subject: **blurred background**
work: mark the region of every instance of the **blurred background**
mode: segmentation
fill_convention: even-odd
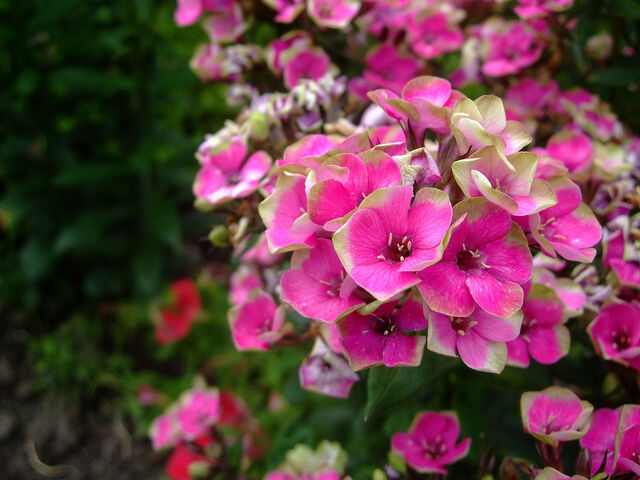
[[[255,412],[266,411],[259,421],[272,436],[268,466],[277,465],[286,450],[300,441],[314,443],[325,437],[341,437],[356,464],[387,453],[387,437],[370,441],[367,452],[345,440],[381,430],[391,434],[415,408],[394,412],[366,423],[355,412],[365,401],[364,382],[360,382],[348,403],[304,394],[297,383],[297,369],[306,351],[291,349],[286,354],[241,356],[233,352],[226,323],[228,250],[212,248],[207,236],[214,219],[194,209],[191,185],[198,166],[192,155],[206,133],[215,132],[234,111],[225,106],[226,86],[202,83],[189,69],[188,61],[204,34],[199,28],[179,29],[173,22],[174,0],[0,0],[0,322],[0,477],[9,479],[52,478],[160,478],[165,460],[152,454],[144,431],[161,408],[144,406],[140,399],[147,385],[171,398],[191,385],[197,372],[212,383],[233,387]],[[153,332],[154,313],[166,298],[170,281],[189,276],[197,278],[205,313],[184,342],[158,347]],[[640,77],[637,57],[631,64],[581,77],[580,62],[587,62],[576,41],[575,68],[566,71],[570,83],[585,85],[611,103],[622,121],[639,131],[638,94],[618,87]],[[442,400],[455,406],[466,424],[471,426],[478,408],[486,407],[486,417],[474,421],[484,425],[501,419],[506,405],[517,401],[521,384],[513,371],[497,379],[462,372],[476,387],[474,398],[464,398],[469,389]],[[585,10],[576,38],[591,36],[601,25],[612,26],[624,15],[626,28],[640,28],[640,11],[634,2],[619,1]],[[570,359],[551,369],[531,368],[527,385],[548,386],[550,378],[582,370],[586,379],[599,364],[574,365]],[[528,445],[519,423],[502,427],[503,443]],[[285,400],[292,408],[281,414],[277,403]]]

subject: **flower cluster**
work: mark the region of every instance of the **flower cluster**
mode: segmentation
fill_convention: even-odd
[[[156,418],[152,423],[149,434],[152,445],[155,450],[172,448],[166,467],[166,474],[173,480],[190,480],[194,478],[205,478],[221,473],[226,474],[229,458],[228,449],[238,443],[243,453],[243,464],[248,464],[251,460],[262,457],[261,441],[263,434],[260,426],[248,410],[243,401],[228,391],[220,391],[216,388],[204,388],[196,387],[183,393],[175,403],[167,407],[165,413]]]

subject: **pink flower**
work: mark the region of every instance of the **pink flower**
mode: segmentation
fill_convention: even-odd
[[[228,311],[228,319],[232,334],[232,339],[238,351],[249,350],[268,350],[270,345],[278,341],[288,331],[284,323],[285,315],[283,306],[277,307],[271,296],[264,292],[254,291],[247,302],[233,307]]]
[[[218,390],[214,388],[209,390],[193,389],[182,394],[178,402],[178,406],[175,415],[176,421],[182,438],[189,440],[193,440],[203,434],[213,425],[218,421],[220,413],[220,395]]]
[[[243,13],[240,4],[234,3],[227,8],[215,11],[204,20],[203,26],[209,37],[212,43],[217,43],[232,42],[236,41],[246,28],[243,18]]]
[[[564,305],[569,317],[577,316],[581,314],[586,301],[586,295],[582,287],[572,279],[568,278],[557,278],[555,274],[549,270],[539,267],[535,267],[533,277],[533,283],[538,283],[547,286],[553,290]],[[534,265],[536,265],[536,258],[543,257],[548,259],[550,258],[540,253],[534,259]]]
[[[505,98],[505,103],[522,117],[540,117],[544,116],[547,108],[554,100],[559,91],[558,83],[553,80],[543,84],[532,78],[523,78],[515,84],[508,88]]]
[[[525,432],[535,437],[541,442],[557,447],[562,442],[578,439],[584,436],[589,428],[591,414],[594,408],[589,402],[581,401],[571,390],[553,385],[539,392],[525,392],[521,398],[521,414]]]
[[[402,332],[413,332],[426,329],[428,322],[424,315],[421,300],[412,294],[397,311],[398,300],[382,304],[374,313],[364,316],[354,312],[342,319],[339,324],[339,328],[343,337],[343,347],[352,369],[356,371],[383,364],[387,367],[406,366],[418,366],[422,358],[426,338],[422,336],[409,336]]]
[[[259,205],[259,212],[266,228],[266,236],[271,253],[275,254],[314,246],[316,241],[316,234],[321,228],[310,220],[307,210],[307,196],[305,190],[305,177],[301,175],[295,175],[281,174],[277,182],[275,191]]]
[[[310,17],[318,26],[341,29],[346,27],[359,11],[361,4],[360,0],[308,0],[307,5],[307,10]]]
[[[442,241],[451,222],[452,209],[447,196],[443,191],[431,188],[424,188],[419,191],[411,204],[412,189],[406,185],[376,190],[362,202],[358,211],[334,234],[333,241],[337,253],[347,272],[359,286],[370,292],[375,298],[384,301],[420,282],[414,273],[438,261],[442,253]]]
[[[574,89],[569,91],[559,93],[555,103],[553,104],[552,109],[557,113],[565,114],[573,116],[580,112],[595,108],[598,101],[596,96],[583,89]]]
[[[203,81],[209,81],[226,80],[234,77],[228,70],[227,56],[223,47],[218,44],[208,44],[203,44],[199,46],[190,62],[190,67],[195,74]]]
[[[549,181],[555,192],[559,202],[554,206],[541,211],[528,217],[528,226],[534,240],[540,245],[543,252],[547,255],[555,258],[557,253],[567,260],[589,263],[595,258],[596,250],[591,247],[600,241],[602,234],[602,229],[598,221],[588,206],[581,202],[582,196],[580,188],[566,177],[553,177]]]
[[[201,310],[201,298],[193,280],[186,278],[173,282],[170,286],[170,290],[173,303],[160,311],[160,319],[155,326],[155,334],[157,342],[161,344],[166,344],[175,342],[187,336],[193,323]]]
[[[563,162],[570,173],[576,173],[583,172],[590,167],[593,159],[594,148],[590,139],[584,135],[569,130],[565,130],[552,136],[547,143],[547,151],[548,155]]]
[[[180,438],[180,432],[175,417],[174,412],[170,412],[154,418],[149,431],[149,436],[154,450],[159,450],[169,446],[174,446]]]
[[[207,141],[201,147],[198,152],[198,157],[203,165],[196,177],[193,188],[194,194],[212,204],[220,204],[234,199],[248,196],[257,189],[261,179],[265,176],[271,166],[272,160],[266,152],[259,151],[246,158],[247,152],[247,147],[243,140],[235,138],[221,150],[215,151],[207,151]]]
[[[422,12],[417,12],[409,17],[409,24],[406,26],[411,48],[419,55],[427,59],[431,59],[452,51],[456,51],[461,47],[464,37],[460,28],[450,26],[449,21],[446,14],[442,12],[426,15]]]
[[[621,410],[615,442],[615,466],[614,470],[620,472],[631,472],[637,476],[640,476],[640,405],[624,405]]]
[[[620,417],[620,409],[614,410],[606,408],[596,410],[593,414],[590,429],[584,437],[580,439],[580,446],[588,452],[587,461],[591,466],[590,476],[595,476],[597,472],[601,470],[610,475],[613,474],[615,447],[615,441],[616,433]]]
[[[293,22],[304,9],[305,7],[305,0],[263,0],[266,4],[278,12],[275,18],[276,22],[287,24]]]
[[[240,260],[242,262],[255,264],[264,267],[269,267],[278,264],[284,259],[284,255],[274,255],[270,253],[267,239],[265,234],[261,233],[258,237],[254,244],[241,255]],[[247,247],[245,243],[243,247]]]
[[[529,355],[538,362],[544,364],[552,364],[568,354],[570,343],[570,333],[565,324],[567,320],[564,315],[562,302],[551,288],[541,284],[525,285],[526,295],[522,310],[524,316],[519,337],[507,343],[509,354],[509,365],[524,367],[529,367]]]
[[[611,304],[602,309],[595,319],[589,326],[587,330],[591,337],[597,352],[606,360],[612,360],[622,364],[630,366],[640,371],[640,307],[633,303],[622,302]]]
[[[385,88],[395,92],[400,92],[404,84],[416,75],[419,71],[421,67],[420,62],[411,55],[401,53],[395,45],[385,43],[376,47],[368,53],[365,61],[367,68],[363,73],[364,77],[375,86],[369,89],[377,87]]]
[[[523,291],[520,285],[528,281],[532,274],[532,257],[523,233],[517,225],[513,224],[507,212],[481,198],[466,199],[454,207],[450,239],[440,262],[423,270],[419,275],[422,280],[418,287],[430,310],[454,317],[465,317],[473,313],[477,305],[490,314],[504,318],[514,315],[522,307]]]
[[[308,208],[311,220],[329,231],[336,231],[344,224],[365,198],[379,188],[389,187],[399,185],[403,179],[399,167],[392,157],[383,152],[365,151],[356,156],[350,153],[337,154],[330,157],[325,161],[318,171],[315,184],[310,188],[308,198]]]
[[[543,50],[543,44],[540,40],[525,24],[517,22],[511,22],[501,31],[496,30],[488,34],[488,54],[482,67],[483,74],[492,77],[496,77],[518,73],[524,68],[534,64],[540,56]]]
[[[473,158],[460,160],[453,163],[452,170],[457,183],[467,198],[482,196],[490,202],[503,208],[515,216],[524,216],[538,212],[556,204],[557,200],[555,193],[551,185],[545,181],[535,177],[538,160],[537,156],[531,153],[523,152],[512,154],[506,157],[499,152],[496,148],[491,146],[483,149],[473,154]]]
[[[574,0],[518,0],[519,5],[514,8],[514,10],[522,19],[528,19],[545,16],[555,12],[565,10],[573,4]]]
[[[357,374],[353,372],[344,358],[331,350],[327,346],[322,340],[318,338],[315,343],[311,352],[299,369],[300,384],[304,389],[332,397],[341,398],[348,398],[351,387],[359,378]]]
[[[363,305],[363,301],[354,294],[355,285],[351,279],[347,278],[346,273],[329,239],[318,239],[314,248],[298,250],[294,252],[291,262],[291,268],[284,273],[281,280],[281,300],[290,305],[303,316],[330,323],[347,313]]]
[[[232,8],[234,0],[178,0],[176,10],[174,14],[174,19],[179,26],[187,26],[196,22],[205,11],[221,11]]]
[[[285,86],[290,89],[296,86],[301,79],[309,79],[315,81],[319,80],[328,70],[331,62],[327,54],[319,47],[314,49],[308,49],[301,51],[286,62],[283,70]]]
[[[392,449],[403,458],[410,467],[420,473],[428,473],[447,474],[446,466],[453,463],[467,455],[471,442],[471,438],[466,438],[456,445],[460,432],[459,422],[457,416],[454,412],[420,412],[415,417],[408,431],[395,433],[391,440]]]
[[[323,135],[307,135],[296,142],[288,146],[285,150],[282,159],[277,160],[277,166],[288,172],[306,175],[309,170],[318,170],[322,164],[329,156],[328,153],[337,148],[338,144],[335,140]]]
[[[249,298],[251,292],[256,289],[264,289],[264,284],[260,275],[257,270],[246,265],[242,265],[230,276],[229,283],[229,300],[232,305],[237,305],[247,301]]]
[[[450,317],[429,310],[428,316],[429,320],[428,349],[437,353],[450,356],[456,356],[456,350],[465,364],[473,369],[495,373],[500,373],[506,364],[508,355],[505,342],[513,340],[518,336],[522,319],[522,315],[519,311],[511,317],[505,319],[490,315],[478,307],[469,317]]]

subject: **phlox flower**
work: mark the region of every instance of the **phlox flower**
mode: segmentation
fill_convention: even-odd
[[[293,22],[304,9],[305,7],[305,0],[264,0],[262,1],[278,12],[274,19],[277,22],[287,24]]]
[[[265,233],[271,254],[282,253],[302,248],[315,246],[316,234],[322,228],[310,220],[307,210],[307,197],[305,189],[305,177],[301,175],[291,175],[282,173],[279,177],[274,192],[259,204],[259,213],[266,227]]]
[[[149,436],[154,450],[159,450],[170,446],[174,446],[180,439],[180,433],[173,410],[166,413],[155,418],[152,423],[149,432]]]
[[[261,179],[265,176],[272,164],[271,158],[266,152],[260,151],[254,153],[247,158],[248,148],[241,138],[235,138],[228,144],[223,144],[222,148],[211,151],[206,148],[206,141],[199,150],[197,156],[202,164],[202,167],[196,176],[193,187],[195,196],[201,198],[214,205],[245,197],[251,194],[257,189]]]
[[[226,62],[228,62],[224,48],[218,44],[212,43],[199,45],[189,64],[192,71],[203,81],[209,81],[226,80],[229,75]]]
[[[403,179],[399,167],[392,157],[381,151],[366,151],[356,155],[349,153],[336,154],[330,157],[320,167],[316,176],[316,183],[310,188],[308,196],[308,210],[312,221],[330,231],[335,231],[342,226],[365,198],[379,188],[389,187],[399,185]]]
[[[177,0],[177,7],[174,14],[174,19],[179,26],[187,26],[196,22],[202,15],[206,11],[221,11],[232,8],[235,0]]]
[[[205,390],[196,388],[183,393],[178,401],[178,405],[175,411],[175,417],[177,426],[181,437],[187,440],[193,440],[203,434],[218,421],[220,413],[220,395],[218,390],[214,388]]]
[[[594,149],[592,142],[587,136],[567,129],[554,135],[548,140],[546,148],[548,155],[563,162],[570,173],[576,173],[583,172],[590,167],[593,159]]]
[[[499,27],[487,34],[487,55],[482,66],[482,71],[486,76],[496,77],[518,73],[524,68],[533,64],[539,59],[544,47],[543,43],[537,36],[526,24],[519,22],[510,22],[502,28]]]
[[[540,284],[528,284],[523,286],[526,292],[525,300],[522,307],[523,319],[520,334],[517,338],[507,343],[510,365],[522,367],[528,367],[530,363],[529,356],[538,362],[544,364],[554,364],[561,358],[568,354],[570,343],[570,333],[565,324],[567,320],[564,314],[563,304],[554,291],[547,286]]]
[[[587,461],[591,466],[590,476],[594,476],[597,472],[601,470],[610,475],[613,474],[615,447],[615,439],[621,411],[618,409],[614,410],[607,408],[603,408],[594,411],[590,428],[586,435],[580,439],[580,446],[588,452]]]
[[[594,109],[599,101],[595,95],[583,89],[578,88],[567,91],[560,92],[552,106],[552,110],[557,113],[571,116],[575,116],[582,112]]]
[[[506,211],[488,202],[483,198],[472,198],[459,203],[453,209],[453,223],[448,244],[439,262],[419,272],[421,282],[418,287],[430,310],[454,317],[467,317],[474,311],[477,305],[490,314],[504,318],[514,315],[522,307],[523,291],[520,285],[528,281],[532,274],[532,257],[524,235],[519,227],[511,222],[511,218]]]
[[[550,14],[568,9],[573,4],[575,0],[518,0],[519,5],[514,8],[514,10],[522,19],[528,19],[545,16]]]
[[[340,320],[339,328],[343,338],[343,347],[352,369],[356,371],[378,365],[383,365],[387,367],[406,366],[418,366],[421,361],[426,340],[424,336],[410,336],[403,333],[424,330],[427,326],[428,322],[424,315],[422,303],[417,295],[410,295],[399,309],[397,300],[382,304],[377,310],[368,315],[361,315],[354,312]]]
[[[338,142],[331,138],[323,135],[307,135],[296,142],[288,146],[285,150],[282,159],[277,160],[277,166],[291,173],[306,174],[310,170],[317,170],[328,157],[331,151],[337,148]]]
[[[166,475],[172,480],[191,480],[195,478],[202,478],[202,476],[207,475],[212,467],[218,463],[213,459],[195,452],[185,445],[178,445],[171,454],[168,459],[165,471]],[[193,473],[195,472],[201,475],[197,477]]]
[[[424,11],[418,11],[409,16],[409,22],[406,28],[411,49],[420,56],[427,59],[431,59],[450,52],[458,50],[461,47],[464,37],[463,33],[457,25],[453,26],[445,12],[428,13]]]
[[[368,53],[365,59],[366,68],[363,73],[364,78],[372,84],[370,90],[377,88],[384,88],[396,92],[400,92],[404,84],[416,75],[421,68],[420,62],[412,55],[402,52],[395,46],[387,42],[376,47]]]
[[[506,120],[506,113],[501,99],[491,95],[484,95],[473,101],[467,98],[463,98],[455,105],[451,119],[451,129],[457,143],[458,149],[465,158],[487,146],[495,146],[498,151],[506,155],[517,152],[531,142],[531,136],[527,128],[521,123],[511,120]]]
[[[316,81],[323,77],[328,70],[331,64],[330,57],[319,47],[306,49],[287,59],[286,60],[283,69],[283,77],[285,85],[288,89],[292,89],[298,84],[301,79],[308,79]]]
[[[300,367],[299,372],[299,377],[302,388],[325,395],[338,398],[347,398],[353,383],[359,380],[358,375],[352,371],[347,362],[342,356],[337,354],[326,345],[319,337],[316,341],[312,350]]]
[[[525,432],[533,436],[540,441],[550,445],[556,447],[562,442],[578,439],[584,436],[589,428],[593,406],[588,402],[582,401],[569,389],[556,386],[551,386],[539,392],[525,392],[521,398],[521,414]]]
[[[347,276],[330,239],[318,239],[314,248],[294,251],[291,261],[291,269],[284,272],[281,281],[281,300],[306,317],[330,323],[347,313],[365,304],[354,292],[356,285]]]
[[[540,212],[527,217],[528,227],[534,240],[540,245],[542,252],[549,256],[554,257],[558,254],[568,260],[589,263],[595,258],[596,250],[591,247],[600,241],[602,234],[602,229],[597,219],[589,207],[581,202],[582,196],[580,188],[566,177],[553,177],[548,180],[555,192],[558,200],[557,204]]]
[[[212,43],[217,43],[232,42],[236,41],[246,28],[243,18],[243,13],[240,4],[234,2],[226,8],[214,11],[203,21],[203,27],[209,36]]]
[[[285,314],[283,306],[277,307],[271,296],[264,292],[256,290],[245,303],[234,306],[228,311],[228,319],[232,334],[232,339],[237,349],[241,351],[246,350],[268,350],[270,345],[278,341],[283,335],[287,333],[288,327],[284,324]]]
[[[615,442],[615,451],[614,470],[620,472],[630,472],[640,477],[640,405],[624,405],[621,410]]]
[[[569,317],[572,317],[580,315],[586,302],[586,294],[580,285],[570,278],[558,278],[552,271],[537,266],[534,270],[532,282],[544,285],[552,289],[564,305]],[[540,253],[534,259],[534,267],[536,264],[536,259],[541,257],[550,258]]]
[[[240,256],[240,262],[258,265],[264,267],[269,267],[280,263],[284,258],[284,256],[279,254],[275,255],[270,253],[267,239],[264,233],[261,233],[258,237],[254,244]],[[241,244],[242,248],[238,247],[234,253],[241,251],[246,247],[246,243]]]
[[[437,353],[450,356],[456,356],[456,350],[464,363],[472,369],[496,373],[500,373],[506,364],[508,355],[505,342],[513,340],[518,336],[522,319],[522,312],[517,312],[512,316],[505,319],[488,314],[477,306],[475,310],[469,317],[451,317],[428,310],[429,328],[427,348]]]
[[[587,329],[597,351],[604,359],[613,361],[630,366],[640,371],[640,307],[633,303],[621,302],[623,303],[613,303],[603,308]]]
[[[315,450],[305,445],[298,445],[287,453],[285,462],[276,469],[278,470],[268,473],[264,480],[339,480],[344,471],[347,461],[347,455],[342,449],[339,444],[326,441],[322,441]]]
[[[505,103],[511,111],[516,113],[519,117],[524,118],[533,116],[537,118],[544,116],[548,106],[553,102],[559,91],[558,83],[552,80],[545,83],[541,83],[535,79],[531,78],[524,78],[508,88],[505,97]]]
[[[412,204],[412,188],[407,186],[396,186],[377,190],[367,197],[343,227],[334,234],[333,241],[337,253],[345,269],[356,283],[378,299],[383,301],[417,284],[419,280],[414,273],[438,261],[442,254],[442,243],[451,221],[452,210],[447,195],[443,191],[431,188],[424,188],[417,192]]]
[[[257,288],[262,290],[264,287],[264,283],[259,273],[256,269],[246,265],[242,265],[230,276],[229,283],[229,301],[231,305],[237,305],[247,301],[249,298],[251,292]]]
[[[271,41],[267,47],[265,52],[267,64],[275,74],[282,75],[286,59],[292,55],[292,52],[299,52],[311,48],[313,44],[313,37],[308,33],[301,30],[292,30],[281,37]]]
[[[391,440],[391,446],[394,452],[400,455],[410,467],[420,473],[428,473],[447,474],[446,466],[451,464],[467,455],[471,442],[471,438],[465,438],[456,445],[460,432],[460,428],[457,416],[454,412],[432,412],[428,411],[417,413],[408,431],[395,433]]]
[[[473,158],[459,160],[453,163],[452,170],[457,183],[468,198],[482,196],[490,202],[507,210],[511,215],[524,216],[538,212],[556,204],[557,200],[554,190],[547,181],[534,177],[538,163],[538,157],[534,154],[526,152],[515,153],[505,157],[492,145],[473,154]]]
[[[341,29],[346,27],[349,23],[357,14],[361,5],[361,0],[307,0],[307,11],[310,18],[318,25],[322,27]]]

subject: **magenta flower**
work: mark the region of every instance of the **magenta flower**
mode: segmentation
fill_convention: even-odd
[[[456,445],[460,432],[459,420],[454,412],[427,412],[417,413],[407,433],[401,432],[395,433],[391,440],[392,449],[404,459],[408,466],[420,473],[428,473],[447,474],[446,466],[455,462],[467,455],[471,442],[471,438],[466,438]]]
[[[281,174],[278,179],[274,193],[261,202],[259,206],[259,213],[266,227],[266,236],[271,253],[282,253],[302,248],[315,246],[316,234],[321,228],[310,220],[307,210],[307,198],[305,190],[305,177],[301,175],[295,175]]]
[[[451,317],[428,310],[429,327],[427,348],[437,353],[454,357],[457,351],[464,363],[472,369],[496,373],[500,373],[506,365],[508,354],[505,342],[515,339],[519,333],[522,320],[522,313],[518,312],[511,317],[505,319],[488,314],[477,306],[475,310],[469,317]]]
[[[597,472],[601,470],[610,475],[613,474],[616,432],[620,418],[620,409],[613,410],[606,408],[596,410],[593,414],[590,429],[584,437],[580,439],[580,446],[588,452],[587,461],[591,466],[590,476],[595,476]]]
[[[525,392],[521,398],[521,414],[525,432],[533,436],[541,442],[557,447],[562,442],[578,439],[584,436],[590,425],[590,418],[594,407],[589,402],[581,401],[571,390],[553,385],[539,392]]]
[[[486,76],[496,77],[518,73],[522,69],[533,64],[539,59],[544,47],[542,41],[525,24],[518,22],[511,22],[500,31],[496,30],[488,34],[488,54],[482,67],[482,71]]]
[[[422,281],[417,287],[431,310],[453,317],[465,317],[471,315],[477,305],[490,314],[504,318],[513,316],[522,307],[523,291],[520,285],[528,281],[532,274],[532,257],[524,235],[519,227],[511,222],[511,218],[507,212],[481,198],[464,200],[453,208],[453,222],[450,239],[440,262],[425,269],[418,274]]]
[[[593,159],[594,149],[592,142],[587,136],[570,130],[565,130],[554,135],[548,140],[546,149],[550,157],[560,160],[566,166],[570,173],[576,173],[583,172],[590,167]]]
[[[427,59],[431,59],[446,53],[458,50],[461,46],[464,38],[463,34],[459,27],[454,27],[449,24],[449,20],[446,14],[442,12],[426,15],[421,11],[409,16],[409,23],[407,27],[407,31],[411,48],[419,55]]]
[[[365,316],[357,313],[352,313],[341,320],[339,324],[339,328],[343,337],[343,347],[352,369],[356,371],[383,364],[387,367],[408,366],[418,366],[421,361],[426,340],[425,336],[409,336],[402,332],[413,332],[426,329],[428,322],[424,315],[422,303],[415,295],[410,295],[400,308],[396,309],[398,301],[393,301],[383,304],[373,313]]]
[[[262,291],[258,290],[253,292],[248,301],[242,304],[234,306],[228,311],[228,321],[231,329],[233,342],[239,351],[248,350],[268,350],[270,345],[276,342],[287,333],[289,325],[284,325],[285,314],[283,306],[277,307],[271,296]]]
[[[219,391],[214,388],[205,390],[197,389],[190,390],[182,394],[178,402],[178,406],[175,415],[176,420],[181,436],[188,440],[192,440],[203,434],[213,425],[218,421],[220,413],[220,398]]]
[[[351,387],[359,378],[357,374],[351,370],[348,364],[342,356],[337,354],[329,348],[322,340],[318,338],[315,343],[311,352],[299,369],[300,384],[304,389],[332,397],[341,398],[348,398]]]
[[[552,13],[565,10],[573,4],[575,0],[518,0],[519,5],[514,8],[514,10],[522,19],[528,19],[546,16]]]
[[[535,284],[524,286],[526,293],[526,298],[522,307],[523,319],[519,337],[507,343],[509,354],[509,365],[524,367],[529,367],[529,355],[538,362],[544,364],[552,364],[568,354],[570,343],[570,332],[565,325],[566,321],[562,303],[554,291],[545,285]]]
[[[544,116],[547,108],[555,99],[559,91],[559,87],[557,82],[553,81],[543,84],[532,78],[523,78],[506,90],[505,102],[511,110],[516,112],[519,116],[524,118],[533,116],[538,117]]]
[[[373,86],[369,90],[377,87],[388,89],[394,92],[400,92],[404,84],[416,75],[420,71],[421,67],[420,62],[411,55],[403,54],[399,51],[397,47],[387,42],[376,47],[368,53],[365,61],[367,68],[363,73],[364,78],[370,82]]]
[[[361,4],[360,0],[307,0],[307,9],[309,17],[318,25],[322,27],[341,29],[346,27],[359,11]]]
[[[568,260],[590,263],[596,255],[596,249],[591,247],[600,241],[602,234],[602,229],[597,219],[589,207],[581,202],[582,196],[580,188],[566,177],[555,177],[548,180],[555,191],[558,203],[554,206],[541,211],[528,217],[528,226],[534,239],[538,243],[545,254],[555,258],[557,253]]]
[[[537,283],[545,285],[553,290],[562,302],[570,317],[576,316],[582,313],[586,300],[586,294],[581,286],[573,280],[569,278],[557,278],[555,274],[546,268],[534,267],[533,283]],[[534,266],[536,265],[536,260],[541,257],[554,261],[541,253],[534,258]]]
[[[176,10],[174,14],[174,18],[178,26],[187,26],[196,22],[202,15],[206,11],[221,11],[227,9],[231,9],[234,3],[234,0],[178,0]]]
[[[262,289],[264,288],[264,284],[258,271],[254,268],[242,264],[230,277],[229,282],[229,300],[231,305],[238,305],[245,302],[249,299],[250,293],[257,288]]]
[[[622,302],[611,304],[603,308],[592,323],[587,328],[597,352],[605,359],[615,361],[624,365],[628,365],[640,371],[640,307],[633,303]]]
[[[217,44],[208,43],[199,46],[189,64],[192,70],[201,80],[206,81],[227,80],[231,75],[228,70],[227,56],[223,47]]]
[[[407,185],[376,190],[362,202],[358,211],[353,214],[346,224],[334,234],[333,241],[337,253],[346,270],[356,283],[378,299],[384,301],[418,283],[418,279],[414,273],[438,261],[442,254],[442,243],[451,221],[452,210],[446,192],[431,188],[424,188],[417,192],[411,204],[412,188]]]
[[[350,153],[339,154],[329,157],[318,171],[316,179],[317,183],[310,188],[308,198],[308,209],[312,221],[330,231],[336,231],[344,224],[365,198],[379,188],[389,187],[399,185],[402,180],[400,168],[394,159],[385,153],[378,151],[366,151],[357,156]]]
[[[277,22],[287,24],[293,22],[304,9],[305,7],[305,0],[263,0],[266,4],[278,12],[274,19]]]
[[[526,216],[540,211],[556,204],[557,200],[555,193],[551,185],[545,181],[535,177],[538,160],[536,155],[526,152],[512,154],[506,157],[499,152],[495,147],[487,147],[473,154],[473,158],[460,160],[453,163],[452,170],[457,183],[467,198],[482,196],[490,202],[503,208],[515,216]]]
[[[301,30],[294,30],[289,32],[281,37],[274,40],[269,44],[266,50],[266,59],[269,67],[275,74],[282,75],[286,60],[296,53],[311,48],[313,44],[313,37],[308,33]]]
[[[288,89],[292,89],[298,84],[301,79],[309,79],[313,81],[319,80],[328,70],[331,62],[327,54],[321,48],[310,48],[299,52],[286,61],[283,70],[283,77],[285,85]]]
[[[220,9],[215,11],[204,20],[203,27],[209,36],[212,43],[217,43],[232,42],[236,41],[246,28],[243,18],[242,8],[239,4],[235,2],[227,8]]]
[[[615,442],[615,471],[624,472],[631,472],[637,476],[640,476],[640,405],[624,405],[621,410]]]
[[[159,416],[154,419],[149,430],[149,436],[154,450],[159,450],[167,447],[176,445],[180,438],[180,433],[176,421],[174,411]]]
[[[261,233],[255,243],[240,256],[240,261],[244,263],[250,263],[265,267],[269,267],[279,263],[284,259],[284,256],[280,254],[274,255],[269,252],[268,242],[264,233]],[[234,252],[235,253],[241,251],[246,247],[246,243],[239,246]]]
[[[295,251],[291,260],[291,269],[284,272],[281,281],[281,300],[290,305],[303,316],[330,323],[366,303],[354,294],[355,284],[348,279],[345,271],[329,239],[318,239],[314,248]]]
[[[194,194],[212,204],[220,204],[234,199],[248,196],[257,189],[261,179],[265,176],[272,163],[270,156],[265,152],[259,151],[246,158],[247,152],[247,147],[243,140],[235,138],[221,150],[213,151],[206,150],[206,142],[202,146],[197,155],[203,166],[196,177],[193,187]]]
[[[284,151],[283,158],[277,161],[277,166],[288,172],[302,174],[306,175],[309,170],[318,170],[323,163],[328,157],[328,153],[336,148],[338,143],[332,139],[323,135],[307,135],[289,146]]]

